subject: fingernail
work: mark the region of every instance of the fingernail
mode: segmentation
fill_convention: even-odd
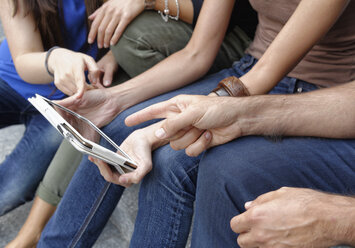
[[[105,86],[109,86],[110,85],[110,81],[109,80],[105,80],[104,83]]]
[[[157,138],[163,139],[166,135],[165,130],[162,128],[158,128],[160,129],[156,130],[155,134]]]
[[[88,43],[91,44],[93,42],[91,38],[88,38]]]
[[[245,207],[246,209],[250,207],[252,203],[252,201],[247,202],[245,203]]]
[[[211,133],[210,132],[206,132],[205,135],[205,137],[208,141],[211,137]]]
[[[105,48],[108,48],[109,46],[106,42],[104,45]]]
[[[100,44],[98,44],[98,48],[101,49],[102,47],[102,45]]]

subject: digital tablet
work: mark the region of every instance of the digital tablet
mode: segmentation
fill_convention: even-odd
[[[116,169],[119,173],[123,174],[135,170],[136,166],[135,162],[114,142],[89,120],[82,116],[46,98],[36,94],[35,96],[28,99],[31,103],[58,131],[62,136],[66,139],[79,151],[105,161]],[[98,144],[101,138],[107,141],[105,147]]]

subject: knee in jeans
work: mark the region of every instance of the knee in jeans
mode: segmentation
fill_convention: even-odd
[[[197,172],[198,158],[193,158],[189,157],[182,151],[174,151],[168,144],[155,151],[153,155],[153,168],[151,172],[147,175],[143,182],[142,187],[146,188],[147,190],[155,188],[156,185],[158,188],[163,187],[167,189],[172,192],[179,193],[183,191],[188,193],[192,189],[189,187],[195,187]]]
[[[237,190],[241,193],[247,189],[252,184],[258,181],[259,174],[255,170],[258,166],[254,164],[251,160],[242,156],[235,155],[232,163],[227,159],[223,159],[225,153],[220,153],[221,150],[216,151],[213,149],[207,152],[200,163],[199,168],[198,183],[201,189],[209,191],[211,194],[215,194],[226,193]]]

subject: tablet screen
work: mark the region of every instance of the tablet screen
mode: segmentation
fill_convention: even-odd
[[[115,143],[111,140],[98,128],[91,122],[87,119],[76,113],[47,99],[45,99],[48,104],[53,107],[53,109],[77,131],[82,137],[95,143],[99,144],[101,137],[105,141],[102,145],[106,148],[114,152],[117,152],[124,157],[129,158]],[[79,140],[83,140],[76,136]],[[70,126],[65,128],[70,129]],[[85,146],[85,142],[83,142]]]

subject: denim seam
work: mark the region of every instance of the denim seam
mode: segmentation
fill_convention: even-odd
[[[73,241],[70,246],[71,247],[75,247],[78,243],[79,242],[88,226],[96,213],[106,194],[111,185],[111,183],[106,183],[104,188],[102,189],[98,198],[95,202],[88,215],[85,219],[83,224],[77,233],[74,237]]]
[[[168,239],[168,246],[166,247],[176,247],[172,245],[177,242],[178,238],[178,236],[177,234],[181,223],[179,218],[175,218],[180,215],[181,215],[182,209],[182,201],[177,199],[176,206],[178,206],[174,208],[173,220],[178,220],[178,221],[173,223],[173,227],[170,235],[169,235],[171,238],[170,242]],[[186,176],[182,179],[181,184],[184,184],[187,178],[189,178],[189,174],[194,170],[198,168],[199,164],[198,162],[196,165],[192,167],[186,172],[187,176]],[[179,195],[181,199],[183,195],[183,191],[181,191]]]

